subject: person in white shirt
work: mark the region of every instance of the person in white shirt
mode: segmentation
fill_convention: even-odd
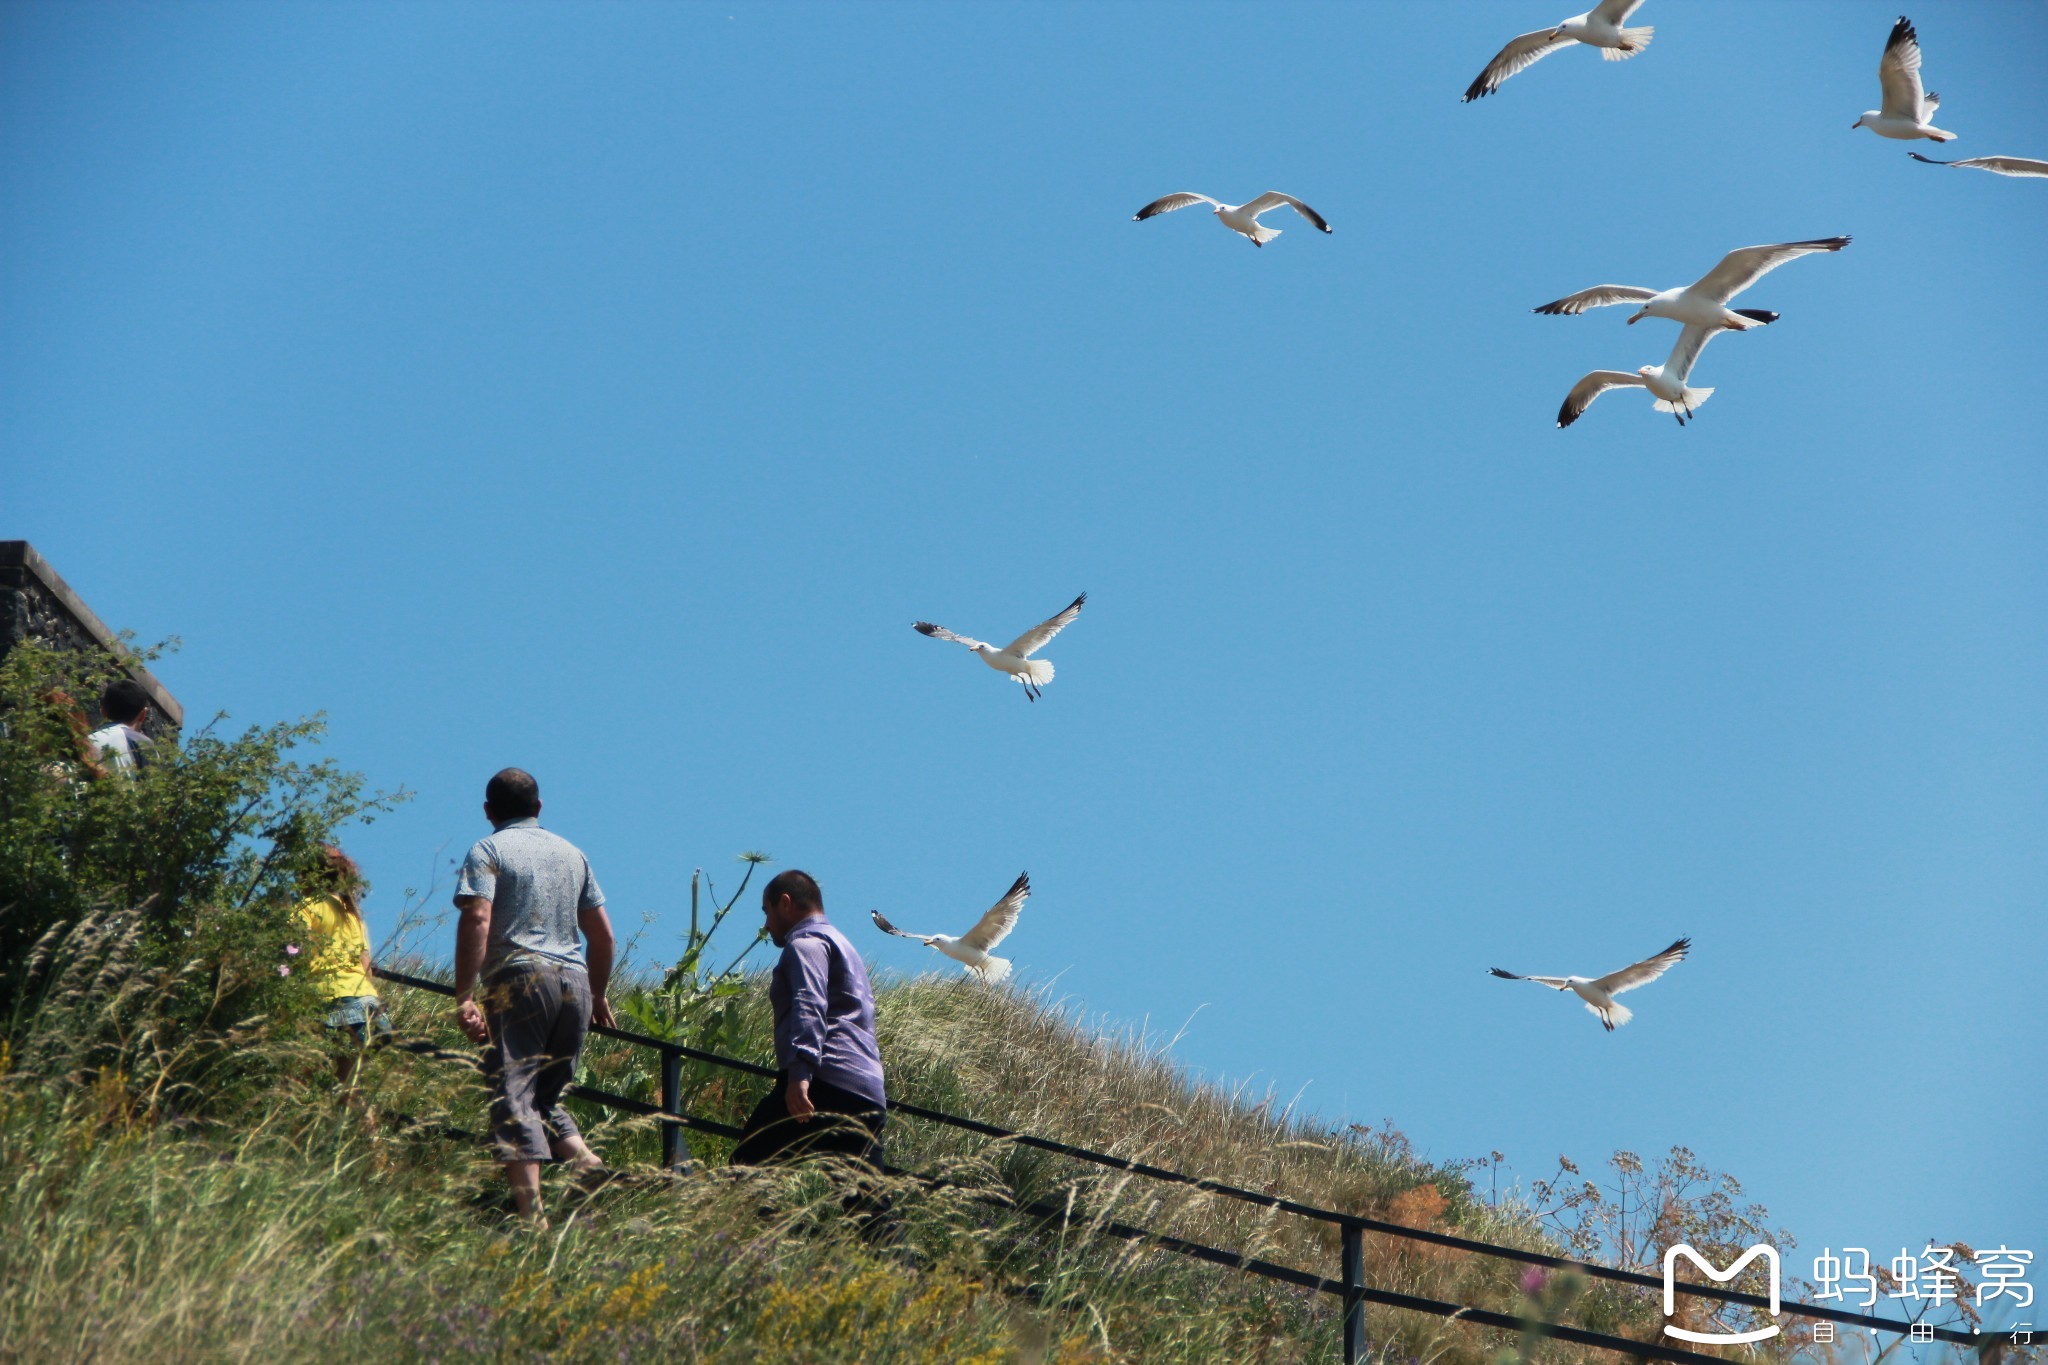
[[[107,724],[89,735],[88,739],[100,757],[109,760],[114,770],[129,773],[152,762],[154,743],[146,734],[151,712],[149,696],[143,687],[131,679],[121,679],[109,685],[102,694],[100,710]]]

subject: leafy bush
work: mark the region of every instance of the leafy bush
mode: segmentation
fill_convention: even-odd
[[[250,728],[231,738],[215,733],[222,718],[191,736],[157,735],[151,763],[131,772],[107,772],[92,762],[74,697],[95,697],[114,674],[109,658],[29,644],[13,649],[0,670],[0,980],[13,1007],[6,1025],[16,1062],[84,1082],[108,1067],[127,1075],[151,1105],[220,1093],[246,1050],[226,1043],[265,1019],[289,1027],[312,1009],[304,976],[292,971],[298,886],[338,827],[352,819],[368,820],[398,797],[364,794],[362,779],[330,761],[296,758],[325,728],[319,717]],[[38,1043],[28,1047],[24,1029],[43,1010]]]

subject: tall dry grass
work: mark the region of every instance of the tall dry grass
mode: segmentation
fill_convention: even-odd
[[[352,1093],[339,1092],[318,1038],[285,1020],[249,1029],[241,1045],[262,1056],[265,1085],[190,1112],[133,1103],[133,1050],[102,1051],[92,1073],[57,1075],[9,1055],[0,1075],[0,1356],[10,1360],[293,1360],[344,1351],[356,1359],[504,1359],[886,1362],[1330,1360],[1338,1353],[1333,1301],[1101,1235],[1096,1220],[1112,1216],[1325,1273],[1336,1267],[1336,1242],[1323,1229],[1242,1204],[1141,1182],[909,1120],[891,1124],[892,1160],[952,1177],[953,1186],[893,1185],[894,1237],[867,1241],[824,1171],[724,1172],[717,1143],[698,1142],[705,1170],[680,1179],[650,1169],[655,1133],[647,1122],[590,1112],[592,1142],[628,1175],[591,1193],[548,1177],[554,1227],[534,1234],[508,1219],[500,1179],[481,1148],[483,1092],[437,996],[391,992],[404,1034],[447,1053],[372,1052]],[[1476,1204],[1457,1173],[1419,1161],[1393,1133],[1360,1134],[1288,1115],[1269,1101],[1190,1081],[1152,1040],[1099,1037],[1044,1000],[950,981],[920,980],[885,987],[879,1007],[893,1091],[926,1104],[1321,1204],[1535,1246],[1541,1239],[1529,1217]],[[1372,1237],[1367,1274],[1374,1284],[1513,1310],[1522,1301],[1511,1272]],[[1373,1309],[1368,1332],[1379,1361],[1478,1362],[1509,1343],[1497,1333]],[[757,1096],[759,1081],[693,1074],[687,1107],[731,1120]],[[592,1050],[587,1080],[606,1087],[642,1084],[643,1057],[610,1043]],[[766,1001],[749,994],[734,1045],[767,1055]],[[992,1207],[988,1195],[1045,1199],[1073,1211],[1066,1219],[1028,1220]],[[119,970],[104,973],[105,1000],[127,999]],[[51,1052],[32,1020],[16,1046]],[[79,1000],[48,1028],[79,1028]]]

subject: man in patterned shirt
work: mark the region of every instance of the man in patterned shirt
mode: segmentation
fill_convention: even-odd
[[[536,779],[521,769],[507,768],[487,783],[483,812],[495,831],[472,847],[463,865],[453,901],[461,913],[456,942],[457,1023],[474,1042],[487,1043],[483,1066],[490,1095],[493,1144],[522,1217],[541,1217],[539,1164],[553,1156],[585,1171],[602,1165],[559,1100],[571,1081],[588,1026],[614,1024],[605,993],[612,967],[615,941],[601,891],[584,854],[565,839],[539,827],[541,804]]]

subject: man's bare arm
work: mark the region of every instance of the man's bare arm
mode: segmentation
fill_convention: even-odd
[[[487,946],[494,904],[488,898],[457,896],[454,901],[460,913],[456,934],[455,969],[455,988],[458,999],[473,997]]]
[[[615,937],[606,909],[600,905],[579,911],[579,927],[586,940],[586,963],[592,998],[592,1023],[615,1028],[615,1021],[606,996],[615,956]]]
[[[488,898],[457,896],[454,901],[460,913],[456,934],[455,979],[458,1024],[473,1041],[482,1042],[488,1035],[487,1025],[480,1007],[475,1000],[475,990],[488,943],[493,904]]]

